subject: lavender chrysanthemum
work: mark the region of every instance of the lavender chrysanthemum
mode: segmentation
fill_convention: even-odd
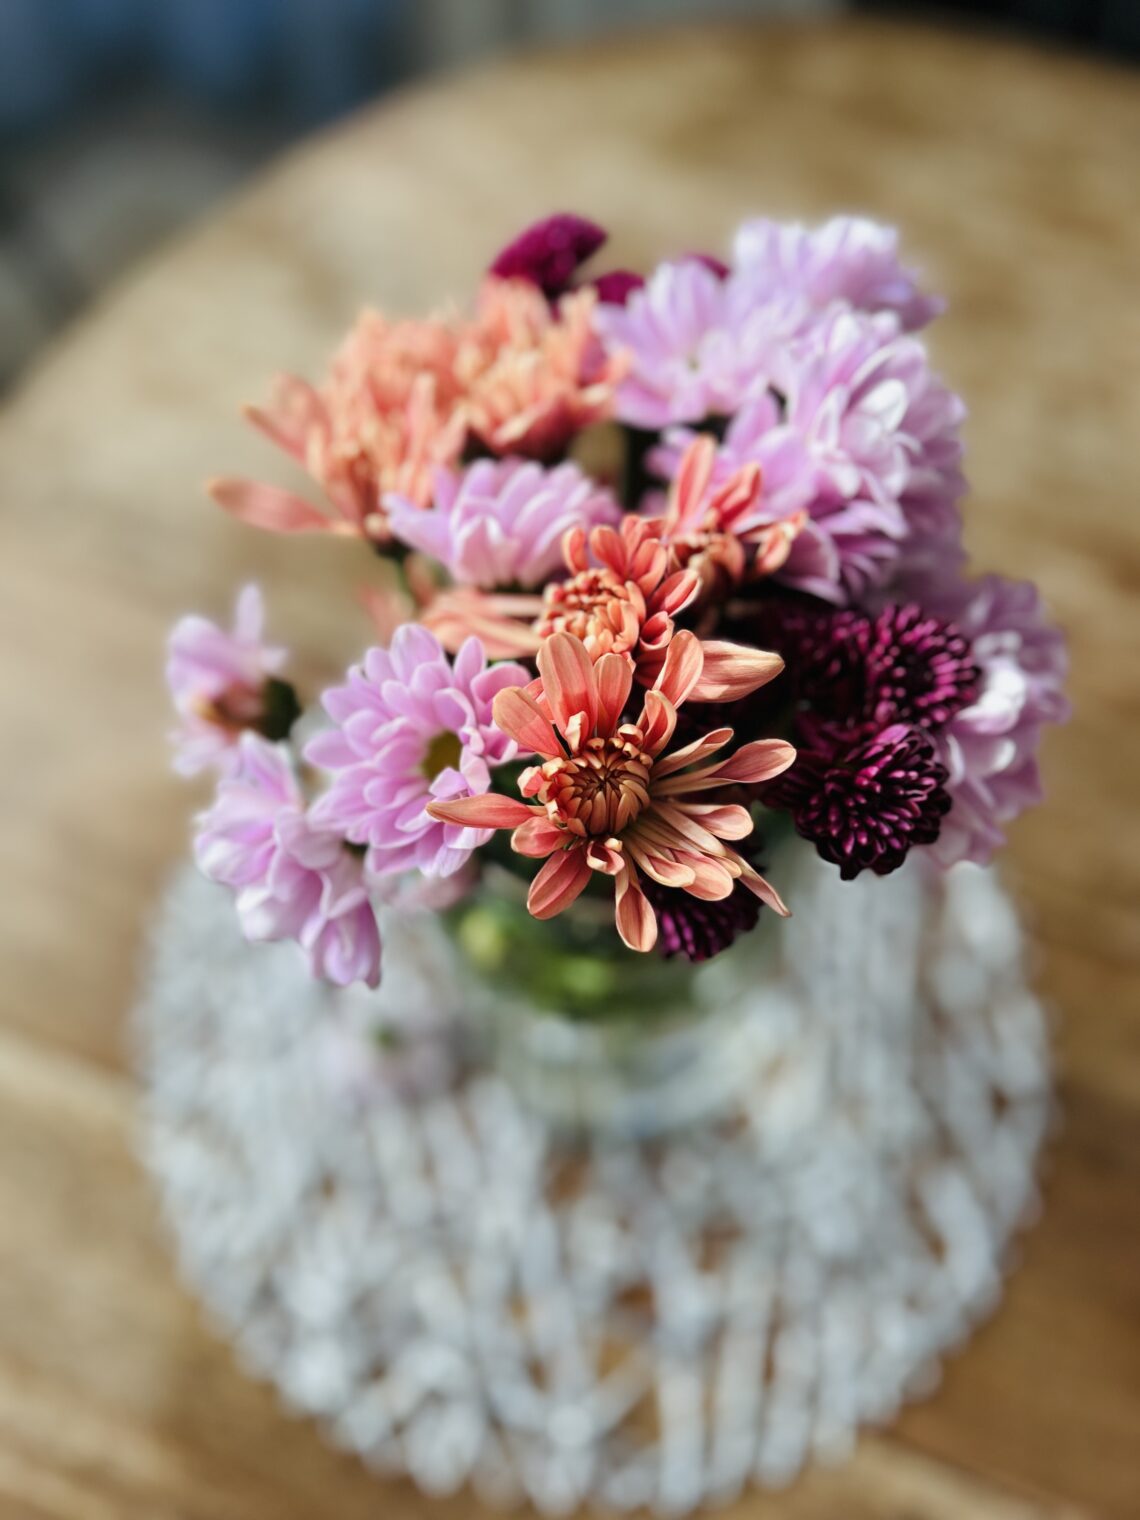
[[[792,292],[806,297],[813,307],[821,309],[837,301],[866,312],[893,311],[904,330],[915,330],[943,311],[944,301],[922,293],[915,273],[899,264],[898,231],[864,217],[836,216],[815,228],[763,219],[749,220],[738,229],[734,242],[734,263],[741,277],[754,283],[760,300],[776,292]]]
[[[768,787],[764,802],[789,811],[798,833],[813,842],[821,857],[839,866],[842,879],[850,880],[868,868],[880,876],[899,868],[911,848],[935,842],[952,802],[945,789],[948,772],[936,757],[934,740],[922,730],[894,723],[872,737],[819,735],[818,747],[800,748],[793,767]]]
[[[561,542],[565,532],[578,526],[588,533],[596,524],[616,524],[623,514],[613,495],[570,462],[549,470],[527,460],[479,460],[461,473],[443,472],[437,474],[433,505],[426,510],[394,495],[385,500],[394,537],[438,559],[457,583],[488,589],[512,587],[535,588],[563,569]]]
[[[437,876],[451,876],[490,835],[490,831],[439,822],[427,814],[427,803],[478,796],[491,788],[491,769],[514,758],[517,746],[492,722],[493,696],[506,687],[527,684],[532,677],[521,665],[504,663],[488,666],[480,640],[469,637],[451,662],[434,635],[417,624],[404,624],[395,632],[390,649],[369,649],[362,666],[351,669],[346,684],[323,693],[324,706],[336,727],[319,734],[307,745],[306,759],[332,773],[331,787],[313,808],[314,819],[366,850],[366,867],[378,878],[410,869]]]
[[[180,619],[169,636],[166,680],[182,725],[173,736],[175,771],[188,776],[212,768],[225,773],[236,764],[239,737],[250,728],[270,738],[284,738],[298,712],[292,688],[275,678],[286,661],[286,651],[263,642],[264,611],[260,590],[250,584],[239,593],[232,630],[228,631],[197,614]]]
[[[1070,707],[1062,691],[1068,664],[1064,636],[1048,622],[1037,587],[990,574],[974,582],[942,578],[913,589],[924,605],[952,620],[969,643],[971,659],[980,673],[976,696],[951,717],[937,739],[940,757],[949,771],[947,789],[954,805],[931,855],[944,867],[966,859],[985,865],[1005,838],[1000,826],[1042,798],[1037,757],[1043,724],[1065,721]]]
[[[700,256],[660,264],[641,288],[628,291],[623,305],[601,304],[594,319],[609,349],[623,352],[631,367],[617,390],[615,409],[619,420],[649,430],[733,413],[750,391],[762,386],[781,343],[797,330],[807,311],[798,299],[783,299],[757,309],[731,276],[725,279]]]
[[[774,523],[805,509],[808,518],[777,575],[781,582],[841,604],[886,581],[904,553],[918,559],[920,550],[936,551],[940,560],[960,560],[958,500],[966,487],[960,470],[962,402],[932,374],[921,342],[900,332],[894,316],[870,316],[843,310],[826,316],[778,354],[771,367],[771,387],[742,406],[727,427],[718,463],[719,479],[749,463],[759,463],[765,478],[764,506]],[[653,466],[671,477],[692,433],[676,428],[652,458]]]
[[[369,900],[361,863],[341,838],[316,824],[305,806],[287,749],[247,732],[239,741],[235,773],[220,780],[215,804],[199,818],[194,854],[205,876],[230,888],[235,894],[237,914],[245,938],[257,942],[294,939],[306,955],[312,975],[342,986],[359,980],[374,988],[379,982],[381,948],[375,915]]]

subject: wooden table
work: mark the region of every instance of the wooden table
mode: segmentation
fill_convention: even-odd
[[[236,202],[112,292],[50,352],[0,419],[0,666],[4,909],[0,926],[0,1515],[40,1520],[471,1515],[467,1500],[433,1504],[402,1485],[385,1490],[243,1378],[176,1282],[148,1185],[131,1153],[136,1104],[125,1025],[147,913],[184,841],[190,798],[165,772],[161,645],[167,624],[188,607],[223,613],[244,576],[256,573],[268,589],[274,631],[292,637],[316,673],[353,654],[367,634],[347,600],[359,559],[344,545],[273,540],[228,521],[202,498],[200,480],[219,469],[272,473],[277,463],[234,417],[277,366],[313,370],[364,299],[412,311],[469,286],[503,235],[551,207],[581,208],[615,229],[615,260],[637,264],[673,246],[717,246],[742,214],[862,208],[905,227],[908,248],[953,302],[933,341],[939,365],[970,400],[971,542],[980,564],[1039,579],[1072,635],[1077,720],[1046,745],[1050,803],[1018,828],[1007,860],[1040,944],[1040,983],[1056,1007],[1062,1126],[1048,1161],[1044,1218],[1027,1238],[1001,1313],[948,1368],[942,1389],[837,1473],[812,1473],[785,1496],[748,1499],[731,1514],[837,1520],[1140,1515],[1140,831],[1137,826],[1140,535],[1135,468],[1140,427],[1140,87],[1123,71],[967,37],[854,23],[813,30],[696,31],[522,61],[415,90],[304,146]]]

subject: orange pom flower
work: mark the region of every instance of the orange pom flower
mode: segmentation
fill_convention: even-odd
[[[606,351],[592,324],[596,294],[589,288],[563,296],[554,310],[542,292],[528,281],[487,279],[481,288],[474,322],[460,346],[456,369],[463,391],[467,427],[494,455],[515,454],[547,462],[560,458],[571,438],[586,425],[610,416],[616,387],[628,368],[624,355]]]
[[[591,327],[592,291],[565,296],[556,312],[528,282],[486,280],[474,316],[391,321],[373,310],[362,314],[342,345],[322,387],[293,376],[279,377],[267,408],[247,407],[247,418],[319,482],[331,511],[319,508],[289,490],[237,478],[215,479],[209,491],[223,508],[252,525],[281,533],[328,532],[386,542],[389,536],[383,500],[390,491],[423,506],[430,504],[436,469],[456,465],[472,436],[494,454],[516,454],[546,460],[558,458],[577,429],[608,414],[625,361],[604,349]]]
[[[622,721],[633,685],[633,663],[611,650],[592,660],[582,639],[558,630],[543,643],[538,654],[541,689],[514,688],[497,694],[492,712],[497,726],[540,759],[519,778],[523,801],[496,794],[429,804],[428,811],[439,820],[477,828],[512,828],[515,852],[544,860],[527,894],[529,911],[540,920],[560,913],[579,896],[595,873],[614,878],[616,924],[621,938],[633,950],[648,951],[657,939],[657,918],[640,884],[640,875],[706,900],[721,900],[740,882],[782,916],[788,913],[777,892],[730,844],[750,834],[753,820],[745,806],[706,796],[732,787],[757,785],[783,772],[796,757],[792,746],[780,740],[759,740],[745,745],[728,758],[706,763],[732,740],[732,729],[721,728],[670,753],[679,705],[693,692],[702,676],[704,654],[700,642],[687,630],[674,635],[636,722]]]

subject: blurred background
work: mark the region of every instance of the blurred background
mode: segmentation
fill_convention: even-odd
[[[0,390],[11,382],[51,334],[121,272],[295,138],[418,75],[511,48],[599,34],[609,29],[721,16],[825,16],[843,9],[891,10],[889,6],[827,0],[0,0]],[[894,8],[911,16],[1033,33],[1053,43],[1134,56],[1140,54],[1139,0],[957,0],[931,6],[912,0]]]

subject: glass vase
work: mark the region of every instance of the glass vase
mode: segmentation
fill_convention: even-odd
[[[614,932],[612,901],[585,897],[559,918],[538,924],[525,910],[526,883],[498,866],[487,871],[475,896],[448,917],[463,979],[462,1000],[478,1058],[497,1069],[524,1103],[563,1136],[652,1139],[722,1115],[769,1068],[802,1067],[803,1121],[826,1096],[829,1068],[833,1062],[869,1061],[868,1048],[905,1060],[909,1014],[917,998],[924,908],[938,884],[915,866],[890,877],[845,882],[802,841],[787,837],[771,854],[768,873],[793,908],[790,921],[763,909],[756,928],[706,964],[625,949]]]

